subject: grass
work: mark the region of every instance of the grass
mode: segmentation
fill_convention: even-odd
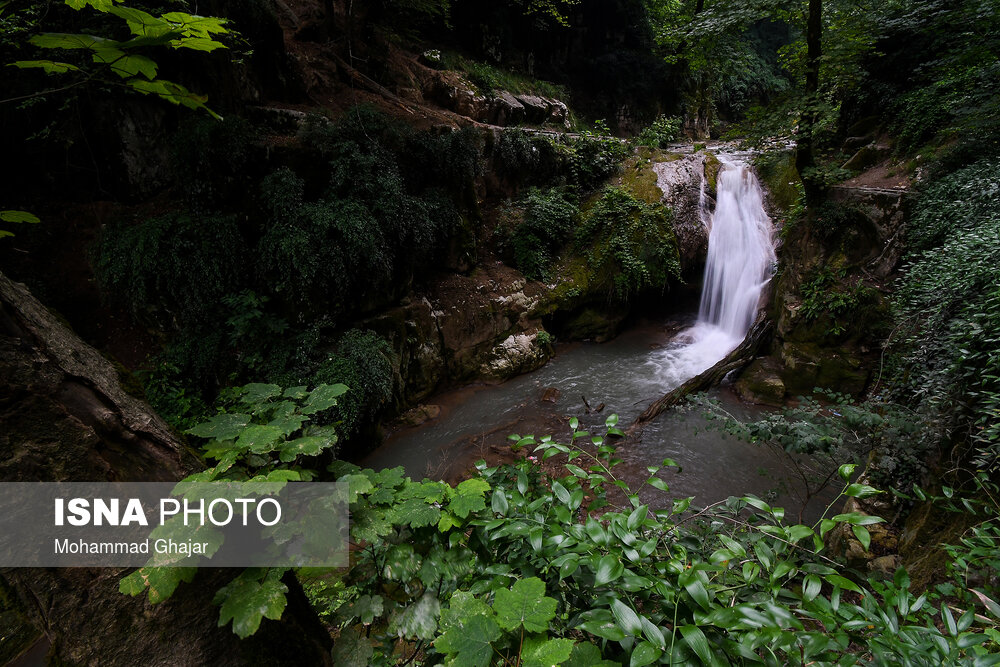
[[[441,64],[446,69],[462,72],[481,94],[491,95],[498,91],[505,90],[515,94],[530,94],[559,99],[565,102],[568,98],[568,91],[564,86],[550,82],[533,78],[521,73],[499,68],[489,64],[469,59],[453,51],[442,51]]]

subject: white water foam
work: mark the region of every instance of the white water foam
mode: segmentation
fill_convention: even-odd
[[[676,341],[651,357],[660,386],[673,388],[711,367],[742,342],[755,318],[762,290],[769,280],[776,259],[772,224],[763,207],[763,193],[756,177],[746,164],[725,155],[719,155],[722,166],[717,179],[717,202],[714,214],[709,215],[703,202],[702,219],[710,225],[708,249],[699,314],[695,325],[679,335]]]

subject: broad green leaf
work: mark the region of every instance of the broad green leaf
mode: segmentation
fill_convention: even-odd
[[[282,437],[282,431],[274,427],[263,425],[250,425],[241,433],[237,440],[237,445],[242,449],[248,450],[257,454],[263,454],[274,450],[276,444]]]
[[[435,640],[434,646],[437,651],[454,657],[450,663],[456,667],[485,667],[489,664],[494,652],[492,643],[500,639],[502,632],[493,617],[479,615],[474,615],[448,629]]]
[[[842,576],[834,574],[829,574],[824,577],[829,583],[840,588],[851,591],[860,593],[861,591],[860,587],[852,581]]]
[[[550,667],[561,664],[568,660],[572,652],[574,643],[572,639],[550,639],[543,637],[530,637],[525,640],[521,654],[522,666],[527,667]]]
[[[219,623],[220,627],[231,621],[234,633],[241,638],[246,638],[256,632],[263,618],[279,620],[287,603],[285,595],[289,589],[280,581],[285,569],[271,569],[260,579],[252,569],[245,570],[217,593],[215,603],[221,603]]]
[[[624,566],[618,557],[610,554],[600,558],[595,569],[595,586],[600,586],[614,581],[621,577],[624,571]]]
[[[191,567],[142,567],[119,581],[119,591],[124,594],[132,596],[141,595],[148,587],[148,598],[151,604],[157,604],[164,601],[170,597],[181,582],[190,583],[197,572],[197,568]]]
[[[698,627],[694,625],[685,625],[680,627],[681,634],[684,641],[688,646],[701,660],[703,664],[709,665],[713,663],[712,656],[712,652],[708,641],[702,630]]]
[[[438,625],[437,619],[440,614],[440,603],[435,595],[431,592],[426,592],[417,602],[409,605],[402,613],[395,617],[390,625],[390,631],[402,638],[415,638],[429,640],[434,638]]]
[[[574,645],[569,660],[564,663],[565,667],[621,667],[619,663],[603,660],[600,649],[596,646],[588,642],[579,642]]]
[[[868,551],[871,543],[871,537],[869,532],[863,525],[852,525],[852,531],[865,550]]]
[[[263,403],[268,400],[280,396],[283,391],[280,386],[274,384],[252,383],[243,387],[244,390],[241,397],[244,402],[253,405]]]
[[[213,34],[224,34],[230,31],[224,26],[227,21],[225,18],[200,16],[178,12],[170,12],[161,15],[161,18],[175,24],[187,34],[193,36],[208,37]]]
[[[462,482],[455,487],[455,495],[450,501],[448,509],[456,515],[462,518],[467,518],[470,513],[485,509],[485,494],[490,488],[486,481],[478,478],[473,478]]]
[[[410,526],[416,528],[437,524],[441,518],[441,512],[438,508],[431,505],[425,500],[418,498],[410,498],[394,506],[390,511],[390,519],[393,523]]]
[[[371,642],[364,634],[361,628],[347,628],[340,633],[334,645],[332,653],[333,663],[339,667],[369,667],[374,651]]]
[[[493,607],[500,626],[506,630],[514,630],[522,626],[527,632],[545,632],[548,628],[548,623],[555,615],[557,600],[545,596],[545,584],[535,576],[517,581],[511,589],[500,589],[496,591]]]
[[[851,476],[856,468],[856,464],[844,464],[839,467],[838,472],[840,476],[845,482],[849,481]]]
[[[65,0],[66,5],[76,10],[79,10],[87,6],[89,6],[101,12],[107,12],[113,5],[111,0]]]
[[[103,47],[116,47],[119,43],[101,37],[90,35],[66,33],[43,33],[30,38],[29,42],[40,48],[79,49],[93,50]]]
[[[17,61],[9,64],[22,69],[37,68],[43,69],[47,74],[59,74],[71,71],[78,71],[79,67],[68,63],[45,60],[30,60],[26,61]],[[0,211],[0,220],[8,222],[40,222],[35,216],[22,211]],[[34,220],[10,219],[9,214],[19,214],[30,216]]]
[[[576,626],[577,628],[596,636],[612,641],[622,641],[626,636],[625,632],[621,629],[610,611],[606,609],[598,609],[583,613],[585,620]]]
[[[852,525],[869,525],[884,522],[883,518],[876,516],[869,515],[858,512],[853,512],[851,513],[838,514],[834,516],[832,520],[839,522],[845,522]]]
[[[348,388],[342,384],[329,385],[323,384],[316,387],[309,395],[309,397],[301,410],[303,414],[311,415],[333,407],[337,402],[337,398],[347,392]]]
[[[822,588],[822,582],[816,575],[810,574],[805,577],[803,584],[803,597],[806,601],[810,601],[817,597]]]
[[[305,436],[284,442],[279,445],[280,459],[283,462],[289,462],[294,460],[298,456],[315,456],[336,443],[336,438],[328,436]]]
[[[187,430],[186,433],[200,437],[218,440],[235,440],[250,422],[250,415],[235,413],[223,413],[211,417],[208,421]]]
[[[862,484],[855,483],[850,485],[845,489],[844,494],[851,497],[863,498],[879,494],[883,492],[873,487]]]
[[[639,636],[642,631],[642,624],[636,612],[630,607],[617,599],[611,600],[611,610],[614,617],[619,626],[627,635],[634,636]]]
[[[641,641],[634,649],[630,658],[629,667],[643,667],[658,660],[664,651],[647,641]]]

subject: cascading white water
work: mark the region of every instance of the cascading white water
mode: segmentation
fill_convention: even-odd
[[[763,207],[763,194],[758,180],[745,164],[725,155],[719,155],[722,165],[717,181],[717,202],[714,214],[709,216],[703,208],[702,219],[710,222],[708,251],[699,314],[696,324],[679,337],[677,345],[670,346],[650,359],[657,368],[659,381],[668,386],[675,386],[711,367],[739,344],[746,335],[755,317],[762,289],[769,280],[775,257],[772,224]]]

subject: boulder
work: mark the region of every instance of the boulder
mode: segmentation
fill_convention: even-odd
[[[550,105],[544,98],[532,95],[516,95],[515,98],[524,108],[524,117],[526,122],[533,124],[543,124],[549,117]]]
[[[490,102],[490,107],[489,120],[494,124],[506,127],[509,126],[516,126],[525,120],[525,107],[510,93],[506,91],[499,91],[496,95]]]
[[[754,360],[742,373],[734,386],[736,393],[744,400],[754,403],[778,407],[783,405],[786,390],[775,361],[767,357]]]

